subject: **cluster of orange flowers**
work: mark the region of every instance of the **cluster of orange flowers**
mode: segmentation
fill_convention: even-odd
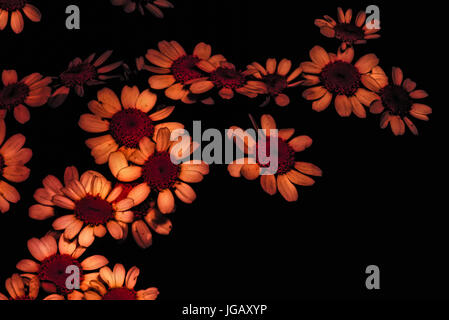
[[[221,54],[212,54],[211,46],[201,42],[189,54],[177,41],[159,41],[157,49],[149,49],[145,56],[136,59],[137,71],[145,70],[152,73],[148,80],[149,87],[142,91],[136,86],[124,86],[119,95],[107,87],[98,91],[96,99],[88,103],[89,112],[80,116],[79,125],[84,131],[100,135],[85,140],[97,165],[108,164],[113,180],[93,170],[80,173],[76,167],[67,167],[62,178],[48,175],[33,195],[37,203],[29,207],[29,217],[39,220],[53,219],[51,232],[41,238],[31,238],[27,245],[33,259],[23,259],[17,265],[18,272],[6,280],[6,288],[11,299],[29,300],[36,299],[40,288],[49,294],[45,299],[59,300],[64,299],[155,299],[159,293],[156,288],[134,290],[140,270],[133,266],[127,273],[123,265],[117,264],[111,270],[105,257],[97,254],[80,261],[80,256],[99,238],[109,235],[118,241],[128,237],[129,229],[137,245],[144,249],[152,245],[152,232],[168,235],[173,227],[168,215],[175,211],[177,200],[189,204],[196,200],[196,192],[189,184],[201,182],[209,172],[209,165],[203,162],[188,161],[180,156],[176,163],[172,161],[173,150],[194,152],[196,145],[193,141],[171,140],[173,130],[185,128],[181,122],[165,122],[174,110],[174,106],[157,106],[157,93],[150,90],[163,90],[168,98],[188,104],[200,102],[211,106],[217,97],[228,100],[239,94],[252,98],[261,95],[266,97],[264,105],[273,100],[281,108],[291,103],[287,92],[298,85],[309,86],[302,94],[315,111],[323,111],[333,103],[339,116],[348,117],[353,113],[360,118],[365,118],[368,111],[379,115],[382,129],[390,125],[394,135],[403,135],[406,125],[414,135],[419,133],[409,116],[427,121],[432,108],[414,101],[427,97],[426,91],[415,89],[416,83],[404,78],[401,69],[393,68],[391,80],[385,74],[376,55],[368,54],[358,58],[354,64],[354,45],[379,37],[377,30],[369,29],[364,25],[367,16],[361,11],[352,22],[352,11],[339,9],[337,21],[328,16],[314,21],[324,36],[338,38],[342,44],[334,54],[317,45],[310,50],[310,61],[302,62],[294,69],[289,59],[268,59],[264,65],[254,61],[241,71]],[[19,123],[30,121],[29,107],[48,105],[55,107],[62,105],[72,90],[82,97],[86,86],[105,84],[107,80],[120,77],[109,73],[125,65],[120,61],[105,65],[113,51],[108,51],[97,57],[93,54],[85,59],[75,58],[53,83],[51,78],[35,72],[19,80],[15,70],[3,70],[0,92],[0,178],[16,184],[29,178],[30,170],[25,166],[32,156],[31,148],[23,148],[27,139],[18,133],[7,139],[5,119],[9,110]],[[271,196],[279,192],[286,201],[296,201],[299,195],[295,185],[310,186],[316,181],[310,176],[322,176],[322,171],[316,165],[296,160],[295,154],[311,146],[313,140],[306,135],[294,136],[295,129],[287,128],[278,130],[278,171],[261,175],[262,163],[236,160],[228,166],[229,175],[254,180],[259,178],[262,189]],[[11,14],[11,28],[17,33],[23,29],[22,11],[33,21],[40,21],[40,12],[23,0],[23,7],[18,6],[19,1],[0,1],[0,29],[4,29]],[[145,1],[112,0],[112,4],[123,6],[126,12],[146,9],[158,17],[163,17],[161,8],[173,7],[167,0]],[[4,213],[20,200],[20,193],[6,181],[0,180],[0,211]],[[65,269],[74,265],[80,270],[81,282],[78,289],[67,289]],[[269,134],[266,141],[247,140],[237,144],[246,155],[269,146]],[[266,113],[260,120],[260,128],[268,130],[277,128],[274,118]],[[10,299],[1,293],[0,299]]]

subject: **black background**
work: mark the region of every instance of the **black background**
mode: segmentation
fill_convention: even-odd
[[[167,120],[183,122],[190,129],[193,120],[201,120],[203,128],[225,129],[232,125],[251,128],[248,112],[258,119],[263,113],[274,115],[279,128],[295,127],[296,135],[307,134],[314,140],[313,146],[297,158],[321,166],[324,173],[314,186],[300,188],[299,202],[289,204],[278,194],[272,197],[264,193],[258,181],[230,178],[224,165],[214,165],[204,181],[194,186],[199,198],[191,205],[179,204],[172,218],[174,229],[168,237],[153,234],[153,247],[140,251],[131,236],[121,245],[108,236],[95,242],[82,257],[104,254],[112,263],[123,262],[127,269],[134,265],[141,268],[137,289],[155,286],[159,287],[161,300],[203,301],[303,299],[380,299],[447,298],[447,243],[446,172],[442,169],[444,147],[441,126],[444,120],[443,111],[446,107],[438,82],[445,85],[446,63],[439,42],[445,40],[437,2],[351,2],[295,1],[174,1],[175,9],[164,10],[166,18],[159,20],[149,15],[127,14],[107,0],[89,1],[32,1],[43,13],[42,22],[35,24],[26,19],[23,34],[16,35],[8,28],[0,33],[0,69],[17,69],[20,78],[33,72],[55,76],[64,71],[70,60],[78,56],[84,59],[91,53],[115,49],[110,62],[123,59],[132,66],[135,57],[143,55],[161,40],[177,40],[190,52],[199,40],[211,44],[214,53],[221,53],[242,70],[251,61],[263,62],[270,57],[291,59],[295,67],[309,58],[308,51],[317,44],[334,53],[339,45],[338,40],[323,38],[313,21],[326,14],[336,18],[336,6],[351,7],[356,12],[370,4],[379,5],[381,15],[381,38],[355,48],[356,58],[373,51],[380,59],[380,64],[390,76],[392,66],[400,66],[405,74],[431,95],[424,101],[434,109],[430,122],[414,121],[421,133],[417,138],[408,132],[403,137],[394,137],[390,129],[380,130],[378,116],[370,115],[365,119],[339,117],[332,106],[322,113],[311,111],[311,104],[301,97],[302,87],[289,90],[291,104],[283,109],[272,104],[264,108],[257,107],[262,100],[238,97],[228,102],[219,101],[213,106],[176,104],[176,110]],[[24,125],[17,124],[9,112],[7,119],[7,137],[21,131],[27,138],[26,146],[33,149],[30,180],[16,186],[22,196],[21,202],[0,218],[0,291],[5,292],[3,283],[15,270],[15,264],[21,259],[30,257],[25,242],[32,237],[41,237],[50,229],[52,220],[34,221],[28,217],[28,207],[35,203],[32,195],[46,175],[53,174],[62,178],[65,166],[74,165],[82,171],[94,169],[110,176],[107,165],[96,166],[84,141],[93,134],[84,133],[77,124],[80,115],[87,112],[87,102],[95,98],[98,88],[89,87],[83,99],[73,94],[58,110],[47,107],[32,109],[32,120]],[[371,264],[379,265],[381,272],[381,290],[371,292],[365,288],[365,268]],[[76,3],[81,9],[81,30],[65,29],[65,7]],[[145,90],[149,73],[143,72],[126,83]],[[107,85],[119,93],[125,83],[116,81]],[[159,101],[169,104],[160,91]]]

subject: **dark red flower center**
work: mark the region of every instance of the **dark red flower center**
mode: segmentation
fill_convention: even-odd
[[[400,86],[396,85],[388,85],[381,90],[380,95],[382,100],[382,104],[394,115],[399,115],[402,117],[406,115],[410,110],[412,106],[413,102],[408,93],[405,89]]]
[[[200,70],[195,66],[200,60],[199,58],[192,55],[186,55],[179,58],[173,62],[171,69],[172,73],[177,81],[183,84],[187,83],[192,80],[197,79],[202,77],[203,75]]]
[[[87,195],[80,200],[76,202],[75,213],[76,217],[87,224],[93,225],[97,225],[104,224],[114,217],[114,211],[111,204],[98,196]]]
[[[80,278],[79,280],[81,284],[83,277],[81,264],[75,259],[69,255],[65,254],[56,254],[52,256],[47,258],[42,261],[39,269],[38,276],[41,281],[48,281],[56,285],[57,291],[60,293],[69,293],[73,291],[72,289],[68,289],[66,283],[67,278],[72,274],[70,273],[66,273],[68,266],[75,266],[79,268],[80,272]]]
[[[327,90],[335,94],[349,96],[354,95],[356,91],[360,88],[361,80],[361,75],[357,68],[351,64],[343,61],[334,61],[336,62],[331,62],[324,67],[320,75],[320,78],[324,85]]]
[[[140,110],[133,108],[125,109],[118,112],[112,117],[110,124],[111,135],[120,146],[125,146],[131,148],[137,148],[140,140],[144,137],[152,137],[154,130],[154,124],[147,114]]]
[[[267,87],[269,95],[275,96],[279,94],[286,88],[288,84],[287,81],[285,77],[277,74],[267,74],[269,75],[263,77],[263,80]]]
[[[364,39],[364,32],[362,28],[358,27],[354,24],[346,23],[340,23],[335,26],[334,31],[335,29],[335,37],[340,40],[346,42],[350,44],[354,43],[356,41]]]
[[[8,110],[13,108],[19,105],[24,103],[29,94],[30,90],[28,86],[20,82],[8,85],[1,89],[0,90],[0,109],[4,109]]]
[[[270,167],[271,161],[270,163],[271,158],[276,158],[277,153],[278,165],[277,172],[270,172],[270,174],[284,174],[291,170],[294,166],[295,162],[295,154],[294,150],[290,147],[286,141],[278,137],[278,143],[277,148],[271,149],[271,139],[269,136],[264,139],[258,141],[256,148],[256,161],[260,167],[265,168]],[[272,151],[275,154],[271,155]],[[259,156],[259,152],[261,153]]]
[[[140,204],[132,208],[132,209],[134,216],[134,220],[140,220],[142,219],[148,214],[149,210],[153,208],[154,206],[154,202],[151,200],[146,200]]]
[[[172,187],[177,180],[180,169],[179,165],[172,163],[170,155],[168,152],[156,152],[147,160],[142,169],[142,177],[146,183],[147,182],[151,189],[154,189],[160,191]]]
[[[81,63],[70,67],[60,75],[60,79],[64,86],[69,87],[73,87],[77,85],[84,85],[87,81],[92,80],[97,76],[97,72],[94,66],[88,63]]]
[[[240,72],[234,69],[230,68],[219,67],[214,71],[210,75],[210,80],[219,88],[226,88],[235,89],[240,88],[244,86],[246,80],[244,75]]]
[[[8,11],[14,11],[22,9],[26,4],[28,2],[25,0],[0,0],[0,9]]]
[[[119,288],[115,288],[109,289],[107,293],[103,296],[103,300],[137,300],[137,293],[133,290],[123,287]]]

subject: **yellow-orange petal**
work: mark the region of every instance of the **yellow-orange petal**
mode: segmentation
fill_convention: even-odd
[[[165,214],[173,212],[175,205],[174,198],[172,192],[168,189],[163,189],[165,190],[160,191],[158,195],[157,200],[158,207],[161,212]]]
[[[277,191],[276,179],[274,175],[262,175],[260,180],[261,184],[263,190],[270,195],[274,195]]]
[[[297,201],[298,199],[298,193],[296,188],[289,180],[287,176],[288,175],[282,174],[284,175],[278,175],[277,178],[277,186],[280,193],[284,198],[286,200],[289,202]]]

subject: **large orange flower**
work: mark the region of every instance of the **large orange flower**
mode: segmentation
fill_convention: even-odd
[[[304,73],[309,73],[305,77],[304,85],[319,85],[308,89],[303,92],[303,97],[308,100],[314,100],[312,107],[315,111],[324,111],[330,104],[335,96],[335,107],[338,114],[343,117],[348,117],[353,113],[360,118],[366,118],[366,112],[364,106],[369,106],[371,102],[379,98],[377,94],[364,88],[370,82],[374,79],[381,81],[383,72],[378,65],[379,59],[373,54],[369,54],[362,56],[354,65],[352,62],[354,55],[354,51],[351,46],[344,51],[338,50],[338,54],[328,53],[321,46],[315,46],[310,51],[310,56],[312,61],[300,63]]]
[[[385,82],[371,81],[369,84],[371,89],[379,93],[380,99],[373,101],[370,107],[371,112],[377,114],[382,113],[380,124],[381,128],[385,128],[390,124],[392,131],[395,135],[403,135],[405,132],[405,124],[414,135],[418,135],[418,130],[414,124],[408,116],[411,116],[417,119],[428,121],[428,115],[432,113],[432,109],[427,105],[415,102],[415,100],[425,98],[429,95],[423,90],[416,90],[416,83],[409,79],[404,80],[402,69],[393,66],[392,73],[392,84]]]
[[[23,148],[26,138],[21,134],[12,135],[3,145],[6,133],[6,126],[4,120],[0,118],[0,177],[16,183],[25,181],[30,176],[30,169],[25,166],[32,157],[32,150],[28,148]],[[4,213],[10,210],[10,203],[17,203],[20,199],[20,195],[16,188],[12,186],[8,183],[0,179],[0,212]]]
[[[58,79],[59,83],[59,87],[53,92],[49,100],[49,105],[52,107],[58,107],[64,103],[71,90],[75,90],[78,96],[82,97],[84,96],[85,86],[91,86],[104,84],[106,80],[121,77],[118,75],[105,75],[119,67],[124,63],[120,61],[104,66],[103,65],[113,53],[111,49],[99,56],[94,62],[95,53],[92,54],[83,61],[78,57],[71,61],[68,67],[64,72],[60,74]]]
[[[367,40],[379,38],[380,34],[375,34],[381,29],[375,28],[368,29],[365,23],[366,19],[366,14],[364,11],[360,11],[357,15],[353,23],[351,23],[352,17],[352,9],[348,9],[345,13],[339,6],[338,11],[338,22],[326,14],[323,19],[315,19],[315,25],[319,27],[321,34],[329,38],[336,38],[342,42],[341,49],[345,50],[347,46],[351,46],[354,44],[361,44],[366,43]]]
[[[167,0],[152,0],[154,1],[148,0],[111,0],[111,4],[115,6],[122,6],[124,11],[128,13],[134,12],[137,9],[144,16],[144,9],[148,10],[151,14],[158,18],[163,18],[164,14],[160,8],[174,8],[173,4]]]
[[[299,67],[295,69],[290,73],[292,64],[290,60],[286,59],[282,59],[279,63],[273,58],[267,59],[265,68],[257,62],[254,62],[246,67],[248,68],[246,69],[255,71],[252,76],[262,81],[266,85],[265,94],[269,95],[264,105],[269,103],[271,97],[273,97],[278,106],[285,106],[290,103],[290,99],[284,92],[285,89],[297,86],[303,82],[301,81],[292,82],[302,73],[302,69]]]
[[[176,41],[161,41],[157,44],[159,50],[149,49],[146,54],[146,59],[156,66],[145,65],[143,59],[138,59],[138,69],[145,69],[159,75],[150,76],[148,81],[151,88],[159,90],[165,88],[165,95],[172,100],[180,100],[186,103],[191,103],[195,102],[195,98],[190,93],[188,86],[192,83],[207,76],[202,70],[198,68],[198,63],[203,60],[207,60],[211,58],[211,46],[202,42],[198,43],[195,47],[192,54],[187,54],[183,47]],[[206,99],[204,103],[210,103],[210,99]],[[221,57],[221,55],[216,55],[215,57]]]
[[[42,220],[55,216],[55,208],[65,209],[73,212],[55,219],[52,225],[55,230],[63,232],[66,239],[70,240],[77,237],[80,245],[87,247],[91,245],[96,237],[103,237],[108,231],[114,239],[125,239],[128,229],[127,224],[131,222],[133,217],[129,209],[140,203],[147,197],[148,193],[143,194],[144,188],[139,185],[129,192],[128,197],[118,202],[114,202],[121,193],[121,186],[111,187],[111,183],[99,173],[94,171],[87,171],[78,178],[78,172],[75,167],[68,167],[65,172],[64,179],[64,186],[56,177],[49,175],[43,181],[44,188],[37,189],[34,196],[39,203],[29,207],[29,216],[34,219]]]
[[[48,297],[48,300],[60,300],[62,296],[72,300],[81,300],[83,297],[83,292],[66,287],[66,281],[69,275],[66,271],[68,266],[78,266],[80,273],[80,289],[84,291],[88,289],[89,282],[98,278],[99,272],[90,272],[94,271],[108,264],[108,260],[104,256],[98,255],[94,255],[87,258],[80,262],[79,258],[87,248],[80,247],[76,240],[72,242],[65,239],[63,235],[58,238],[58,242],[52,235],[47,235],[39,239],[35,237],[27,241],[28,250],[37,261],[29,259],[24,259],[18,262],[16,266],[18,270],[37,276],[40,282],[40,285],[46,292],[58,294],[58,296]]]
[[[161,128],[158,132],[154,143],[148,138],[143,138],[139,144],[139,150],[135,151],[130,157],[130,161],[138,165],[129,165],[125,155],[120,151],[112,153],[109,159],[109,166],[113,175],[120,181],[126,182],[130,182],[141,178],[146,186],[146,192],[147,194],[152,190],[157,192],[157,204],[160,211],[165,214],[170,213],[175,209],[175,201],[172,190],[181,201],[185,203],[192,203],[196,198],[196,192],[186,183],[196,183],[202,181],[204,175],[208,174],[210,168],[205,162],[197,163],[193,161],[185,161],[185,158],[179,159],[179,163],[172,162],[172,157],[176,157],[176,151],[183,152],[193,152],[192,142],[186,145],[186,141],[170,141],[171,134],[169,129],[165,128]]]
[[[116,264],[112,270],[106,266],[100,269],[99,279],[90,281],[89,288],[85,293],[86,300],[155,300],[159,293],[158,288],[152,287],[136,291],[135,288],[140,271],[140,269],[134,266],[127,271],[122,264]]]
[[[46,104],[51,94],[51,89],[48,85],[52,82],[50,77],[44,77],[38,73],[33,73],[18,81],[18,76],[16,70],[4,70],[2,73],[2,80],[3,86],[0,90],[0,118],[5,118],[7,111],[13,111],[15,119],[20,123],[24,124],[30,120],[30,112],[26,106],[33,107],[39,107]]]
[[[255,180],[260,176],[260,182],[263,190],[270,195],[275,195],[278,189],[285,200],[290,202],[298,200],[298,192],[294,184],[304,186],[310,186],[314,184],[314,180],[306,175],[318,176],[322,176],[322,171],[316,166],[310,163],[295,161],[295,153],[302,151],[311,146],[313,140],[309,137],[304,135],[291,139],[295,131],[293,128],[285,129],[278,130],[277,165],[277,171],[261,175],[261,170],[268,167],[269,164],[259,160],[259,149],[266,150],[267,155],[270,150],[270,130],[277,129],[275,121],[270,115],[263,115],[261,118],[261,125],[262,129],[266,130],[266,139],[257,142],[248,135],[243,136],[243,130],[237,127],[231,127],[236,135],[237,145],[242,146],[242,151],[248,154],[248,157],[236,160],[232,163],[228,165],[228,170],[231,176],[236,177],[244,177],[249,180]]]
[[[11,27],[13,31],[17,34],[22,33],[24,26],[24,21],[23,17],[22,12],[33,22],[39,22],[41,19],[41,14],[38,8],[30,4],[29,4],[27,0],[0,0],[0,30],[4,30],[8,23],[9,14],[11,14]]]
[[[156,106],[157,95],[147,90],[140,92],[136,86],[132,87],[126,86],[122,89],[120,100],[112,90],[105,88],[98,92],[97,97],[98,101],[94,100],[89,103],[89,109],[95,114],[83,114],[80,118],[79,125],[83,130],[93,133],[106,133],[108,134],[86,140],[86,145],[92,150],[91,153],[97,164],[103,164],[107,162],[110,154],[118,150],[122,151],[127,157],[136,150],[141,139],[145,137],[153,137],[161,127],[167,127],[172,130],[185,128],[182,124],[177,122],[169,122],[156,124],[156,122],[164,119],[170,115],[174,110],[174,106],[165,107],[151,114],[147,114]]]

